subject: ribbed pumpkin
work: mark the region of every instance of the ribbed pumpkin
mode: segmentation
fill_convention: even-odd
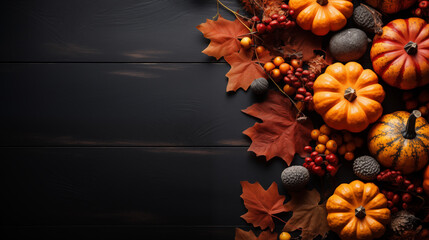
[[[392,14],[408,8],[412,6],[417,0],[366,0],[366,3],[378,9],[384,13]]]
[[[350,62],[344,65],[341,63],[336,63],[327,67],[326,71],[318,77],[314,83],[314,97],[313,95],[314,108],[323,118],[326,124],[331,127],[338,130],[347,130],[353,132],[359,132],[367,128],[369,124],[375,122],[382,114],[383,109],[381,103],[384,99],[385,93],[382,87],[378,82],[378,77],[372,70],[368,69],[364,70],[360,64],[355,62]]]
[[[394,20],[383,27],[383,34],[374,36],[373,44],[370,52],[370,56],[373,64],[374,71],[381,76],[382,79],[390,85],[405,90],[412,89],[429,83],[429,27],[423,19],[417,18],[411,18],[407,19],[398,19]]]
[[[330,31],[336,31],[341,29],[347,24],[347,18],[351,17],[353,13],[353,5],[351,0],[289,0],[289,7],[295,11],[296,21],[299,26],[305,30],[311,30],[315,34],[321,36],[326,35]]]
[[[370,153],[385,167],[402,171],[405,175],[421,169],[427,165],[429,154],[429,126],[425,119],[421,115],[419,111],[415,110],[411,114],[405,111],[400,111],[385,115],[372,127],[368,135],[368,145]]]
[[[390,211],[387,207],[387,198],[381,193],[376,185],[372,183],[364,183],[358,180],[356,180],[348,184],[344,183],[338,186],[333,194],[328,200],[326,204],[327,213],[327,219],[329,227],[340,236],[341,239],[350,240],[369,240],[380,237],[384,234],[386,225],[390,219]]]
[[[423,187],[427,195],[429,196],[429,164],[426,168],[425,173],[424,171],[423,182]]]

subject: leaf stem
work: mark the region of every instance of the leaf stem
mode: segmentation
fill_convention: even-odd
[[[273,215],[270,215],[273,217],[286,224],[287,222],[277,216]]]

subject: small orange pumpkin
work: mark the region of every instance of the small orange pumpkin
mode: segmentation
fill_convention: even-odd
[[[313,98],[314,108],[323,118],[326,124],[331,127],[338,130],[347,130],[353,132],[359,132],[364,130],[371,123],[375,122],[382,114],[383,109],[381,103],[384,99],[385,93],[382,87],[378,82],[378,77],[372,70],[368,69],[364,70],[360,64],[355,62],[350,62],[344,65],[341,63],[336,63],[329,66],[324,73],[317,78],[313,85],[314,94]]]
[[[429,26],[422,18],[411,18],[407,19],[398,19],[394,20],[383,27],[383,34],[374,36],[373,44],[370,52],[370,56],[373,64],[374,71],[386,82],[390,85],[405,90],[412,89],[429,83]]]
[[[425,173],[424,171],[423,182],[423,188],[428,196],[429,196],[429,164],[426,168]]]
[[[366,0],[366,3],[370,5],[375,8],[379,9],[381,12],[389,14],[395,13],[408,8],[412,6],[416,1],[417,0]]]
[[[327,219],[329,227],[340,236],[341,239],[354,240],[369,240],[380,237],[384,234],[386,224],[388,224],[390,219],[390,211],[387,207],[387,199],[381,192],[380,194],[378,187],[373,183],[364,183],[358,180],[356,180],[348,184],[344,183],[338,186],[333,194],[328,200],[326,204],[327,213]]]
[[[429,157],[429,126],[425,119],[421,115],[419,111],[415,110],[411,114],[405,111],[400,111],[385,115],[370,129],[368,136],[368,147],[371,154],[385,167],[401,171],[405,174],[408,174],[422,169],[427,164]]]
[[[315,34],[321,36],[326,35],[330,31],[336,31],[341,29],[347,24],[347,18],[351,17],[353,13],[353,4],[351,0],[289,0],[289,8],[295,11],[294,16],[296,16],[296,21],[299,26],[305,30],[311,30]]]

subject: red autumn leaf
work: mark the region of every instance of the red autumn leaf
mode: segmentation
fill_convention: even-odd
[[[302,55],[302,60],[307,61],[315,57],[314,50],[322,51],[326,53],[322,48],[322,37],[314,35],[310,31],[306,31],[298,27],[293,28],[293,29],[283,32],[282,39],[284,43],[283,51],[285,56],[292,55]]]
[[[272,218],[274,214],[277,214],[285,211],[283,204],[286,196],[279,195],[277,185],[274,181],[266,191],[258,182],[252,184],[246,181],[241,181],[243,192],[241,197],[244,201],[244,204],[248,211],[247,213],[241,216],[244,219],[249,223],[256,227],[261,227],[261,229],[266,229],[268,226],[272,232],[275,226]]]
[[[277,235],[278,234],[267,231],[263,231],[257,238],[255,235],[252,230],[247,231],[241,230],[243,229],[236,228],[235,236],[235,240],[277,240]]]
[[[327,212],[325,206],[326,202],[319,204],[320,199],[320,195],[317,190],[314,189],[310,191],[305,190],[300,192],[291,192],[292,197],[290,201],[283,206],[289,211],[293,211],[293,215],[287,222],[283,230],[288,232],[296,230],[300,228],[302,232],[301,234],[302,240],[310,240],[314,239],[317,235],[325,236],[328,232],[330,230],[327,221]]]
[[[227,92],[232,91],[237,91],[240,87],[246,91],[254,80],[261,77],[266,77],[266,74],[263,68],[258,62],[263,64],[271,60],[271,56],[268,51],[264,51],[262,54],[258,55],[257,59],[253,59],[254,52],[250,50],[241,50],[240,52],[236,52],[224,58],[229,63],[231,67],[230,71],[225,76],[228,77]]]
[[[204,37],[210,39],[211,41],[207,48],[202,51],[206,55],[215,57],[218,61],[222,57],[224,57],[239,51],[240,47],[240,42],[238,38],[250,32],[237,18],[235,21],[231,21],[227,20],[220,16],[216,21],[207,19],[206,23],[203,23],[197,26],[197,29],[203,33]]]
[[[262,120],[262,123],[256,123],[251,127],[242,132],[251,138],[252,142],[248,150],[253,152],[258,156],[265,156],[267,161],[277,156],[283,159],[290,166],[295,153],[304,154],[304,146],[308,145],[311,139],[310,133],[313,128],[310,119],[304,120],[297,120],[295,110],[292,106],[290,100],[277,91],[270,91],[267,97],[263,102],[255,104],[242,111],[247,114]]]

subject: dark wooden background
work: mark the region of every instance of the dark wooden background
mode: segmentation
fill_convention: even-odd
[[[216,0],[91,0],[72,0],[4,0],[0,9],[0,96],[1,116],[0,120],[1,234],[10,238],[79,239],[89,237],[107,239],[233,239],[236,226],[248,230],[249,225],[240,217],[246,210],[240,197],[241,191],[240,181],[260,182],[265,189],[274,181],[280,183],[280,175],[286,164],[278,159],[268,162],[246,151],[251,141],[241,132],[254,124],[255,120],[240,111],[258,100],[249,92],[226,93],[228,65],[223,61],[217,62],[201,52],[209,43],[195,27],[216,14]],[[222,0],[235,11],[241,8],[238,0]],[[222,8],[220,13],[229,20],[234,18]]]

